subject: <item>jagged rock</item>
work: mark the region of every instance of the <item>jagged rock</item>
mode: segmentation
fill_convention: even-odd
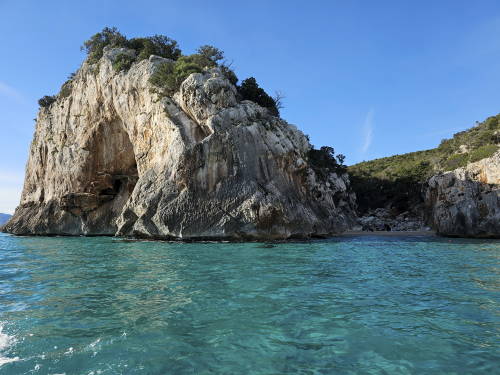
[[[56,102],[40,110],[31,147],[21,202],[5,230],[15,234],[120,235],[158,238],[197,239],[201,238],[262,239],[321,236],[342,232],[354,222],[354,195],[350,193],[348,175],[331,173],[327,177],[316,175],[308,160],[308,152],[311,146],[303,133],[281,119],[270,115],[267,110],[250,101],[240,101],[236,89],[217,68],[190,75],[173,97],[162,97],[154,91],[149,79],[156,66],[167,60],[156,56],[136,63],[126,72],[115,72],[112,67],[113,58],[128,51],[123,49],[107,50],[98,65],[83,64],[70,85],[64,85],[71,91],[69,95],[59,95]]]
[[[500,151],[490,157],[470,164],[465,167],[434,176],[428,181],[425,200],[427,209],[428,221],[436,230],[439,234],[451,236],[470,237],[500,237]]]
[[[416,231],[427,230],[424,224],[423,217],[419,214],[420,210],[416,210],[412,212],[407,211],[396,215],[392,210],[384,208],[377,208],[358,218],[357,222],[361,230],[368,231]]]

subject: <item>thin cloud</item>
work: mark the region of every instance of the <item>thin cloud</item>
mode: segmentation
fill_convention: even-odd
[[[366,154],[370,147],[372,143],[373,137],[373,133],[374,125],[373,127],[374,110],[370,109],[367,114],[364,121],[362,129],[362,133],[363,143],[361,148],[361,152],[363,155]]]
[[[15,89],[4,82],[0,80],[0,95],[19,101],[23,99],[23,96]]]

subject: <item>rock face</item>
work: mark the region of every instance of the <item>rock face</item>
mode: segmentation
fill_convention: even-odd
[[[331,173],[326,177],[315,173],[307,156],[311,146],[303,133],[281,119],[270,115],[267,110],[250,101],[240,101],[236,89],[217,68],[189,75],[173,97],[160,97],[148,81],[153,71],[164,59],[154,56],[135,64],[126,72],[116,73],[112,67],[113,59],[124,49],[107,50],[97,66],[84,63],[69,86],[71,92],[65,96],[59,94],[56,102],[40,110],[31,147],[21,202],[14,215],[4,230],[13,234],[118,235],[154,238],[199,239],[213,238],[244,239],[280,239],[294,237],[324,236],[344,231],[354,222],[354,194],[350,193],[348,175]]]
[[[427,230],[431,228],[425,226],[422,214],[418,208],[411,212],[408,211],[398,214],[388,209],[382,208],[379,208],[372,210],[357,219],[358,227],[355,229],[366,231],[418,231]]]
[[[465,167],[434,176],[429,180],[425,195],[425,201],[429,224],[436,229],[437,233],[443,235],[465,237],[491,237],[500,238],[500,151],[490,157],[470,164]]]

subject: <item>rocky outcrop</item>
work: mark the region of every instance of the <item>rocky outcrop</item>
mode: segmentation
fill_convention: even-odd
[[[425,202],[428,222],[441,235],[465,237],[491,237],[500,238],[500,151],[490,157],[470,164],[465,167],[433,176],[428,182],[425,193]]]
[[[240,100],[236,89],[217,68],[189,75],[173,97],[161,97],[148,81],[157,66],[166,60],[155,56],[136,63],[126,72],[114,72],[112,63],[118,54],[132,53],[121,48],[106,51],[98,65],[85,63],[53,104],[40,110],[31,147],[21,202],[5,230],[14,234],[111,235],[182,239],[222,238],[235,239],[280,239],[294,237],[326,236],[344,231],[354,220],[354,194],[349,193],[349,181],[346,174],[329,173],[326,177],[315,173],[307,156],[311,146],[303,133],[253,102]]]
[[[370,211],[358,218],[357,223],[358,225],[353,229],[365,231],[422,231],[431,229],[424,225],[423,211],[417,208],[411,212],[407,211],[400,213],[394,212],[394,210],[379,208]]]

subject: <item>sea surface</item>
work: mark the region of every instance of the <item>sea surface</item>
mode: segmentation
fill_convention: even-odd
[[[500,374],[500,241],[407,237],[345,236],[329,240],[289,243],[181,243],[134,241],[111,238],[17,237],[0,234],[0,374],[86,374],[484,374]]]

